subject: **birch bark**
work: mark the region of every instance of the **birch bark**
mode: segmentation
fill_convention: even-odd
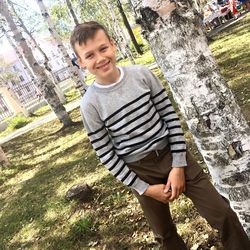
[[[142,56],[143,52],[140,47],[139,44],[138,44],[136,39],[129,22],[123,8],[122,4],[120,0],[115,1],[117,2],[117,6],[122,17],[123,21],[124,24],[127,30],[133,44],[136,51],[140,56],[141,54]]]
[[[75,25],[78,25],[79,23],[79,22],[75,13],[73,9],[73,7],[70,0],[66,0],[66,3],[69,10],[73,18]]]
[[[55,87],[55,90],[62,104],[66,102],[66,99],[63,93],[63,92],[58,85],[59,82],[57,80],[55,76],[54,78],[53,72],[50,66],[49,65],[49,59],[46,54],[41,48],[34,38],[32,34],[27,28],[22,20],[16,11],[13,5],[13,3],[9,3],[10,6],[13,13],[16,17],[20,26],[23,30],[28,36],[31,40],[32,42],[33,48],[38,50],[42,55],[44,59],[43,64],[45,68],[49,73],[51,75],[52,81]]]
[[[62,53],[64,58],[66,61],[68,65],[72,75],[72,77],[76,85],[76,87],[83,96],[87,88],[87,86],[85,82],[81,81],[78,76],[78,68],[72,65],[71,60],[71,59],[56,30],[53,22],[51,18],[47,9],[42,0],[36,0],[41,11],[41,13],[44,19],[47,23],[49,28],[48,28],[53,38],[54,38],[58,45],[58,47]]]
[[[66,126],[73,124],[69,116],[64,107],[61,103],[54,89],[54,85],[49,79],[43,67],[40,66],[35,59],[31,50],[28,46],[24,38],[14,22],[12,17],[10,14],[7,4],[5,0],[0,0],[0,13],[6,20],[10,28],[14,35],[13,37],[17,44],[19,44],[23,51],[23,54],[28,62],[30,66],[33,70],[38,79],[38,87],[45,99],[48,103],[57,116],[60,121]]]
[[[18,49],[17,47],[12,40],[11,36],[9,34],[1,24],[0,29],[1,27],[2,32],[6,37],[9,43],[15,52],[18,58],[22,64],[22,65],[24,69],[28,74],[32,82],[34,82],[35,79],[34,78],[33,72],[30,69],[24,59],[22,55]]]
[[[27,65],[18,49],[12,40],[10,36],[6,31],[2,24],[0,24],[0,28],[2,32],[6,37],[8,41],[14,50],[19,59],[23,66],[25,71],[27,71],[33,83],[34,79],[33,75],[31,71]],[[24,116],[28,117],[30,114],[30,113],[23,104],[18,98],[16,94],[12,91],[8,85],[8,84],[5,83],[4,86],[5,86],[12,97],[20,107]],[[3,80],[2,82],[4,82]]]
[[[141,17],[139,21],[142,27],[144,36],[148,41],[155,57],[165,77],[169,83],[176,101],[178,103],[196,143],[208,167],[215,185],[219,192],[230,200],[231,205],[238,215],[246,231],[250,237],[250,129],[239,108],[230,89],[220,73],[217,65],[209,49],[206,39],[199,25],[198,18],[192,8],[188,0],[132,0],[133,4],[140,13]]]
[[[135,64],[135,62],[132,54],[129,47],[129,43],[126,37],[126,36],[123,31],[119,24],[119,22],[116,16],[113,8],[109,0],[103,0],[109,11],[111,15],[112,20],[114,24],[114,28],[116,33],[119,40],[119,42],[122,46],[123,49],[125,53],[128,57],[132,64]]]

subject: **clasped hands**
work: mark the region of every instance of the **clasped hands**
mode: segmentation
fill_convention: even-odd
[[[181,193],[185,192],[185,179],[184,168],[182,167],[173,167],[169,174],[167,183],[164,185],[165,184],[160,184],[150,185],[143,194],[157,200],[166,204],[170,201],[171,202],[178,198],[181,194]]]

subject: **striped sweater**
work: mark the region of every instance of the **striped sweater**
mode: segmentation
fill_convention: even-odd
[[[80,108],[84,125],[91,143],[101,161],[114,176],[128,186],[135,189],[139,194],[143,194],[149,185],[143,181],[132,171],[128,168],[127,164],[142,159],[150,152],[157,149],[163,149],[169,143],[172,155],[172,167],[182,167],[186,166],[186,146],[183,134],[179,120],[163,87],[159,80],[145,67],[136,65],[132,66],[122,67],[124,73],[123,77],[118,83],[107,88],[101,88],[95,85],[90,86],[81,101]]]

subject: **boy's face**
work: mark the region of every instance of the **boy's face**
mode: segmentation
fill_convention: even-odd
[[[112,76],[116,69],[116,49],[115,45],[112,40],[107,37],[103,30],[98,30],[93,38],[88,39],[87,42],[80,45],[75,43],[75,48],[79,56],[78,61],[81,67],[87,69],[91,73],[95,75],[97,82],[102,83],[110,83],[108,79],[112,79]]]

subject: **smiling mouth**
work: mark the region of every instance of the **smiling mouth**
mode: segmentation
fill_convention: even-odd
[[[107,63],[106,61],[106,63],[101,65],[97,67],[97,69],[101,69],[106,67],[110,62],[109,60]]]

